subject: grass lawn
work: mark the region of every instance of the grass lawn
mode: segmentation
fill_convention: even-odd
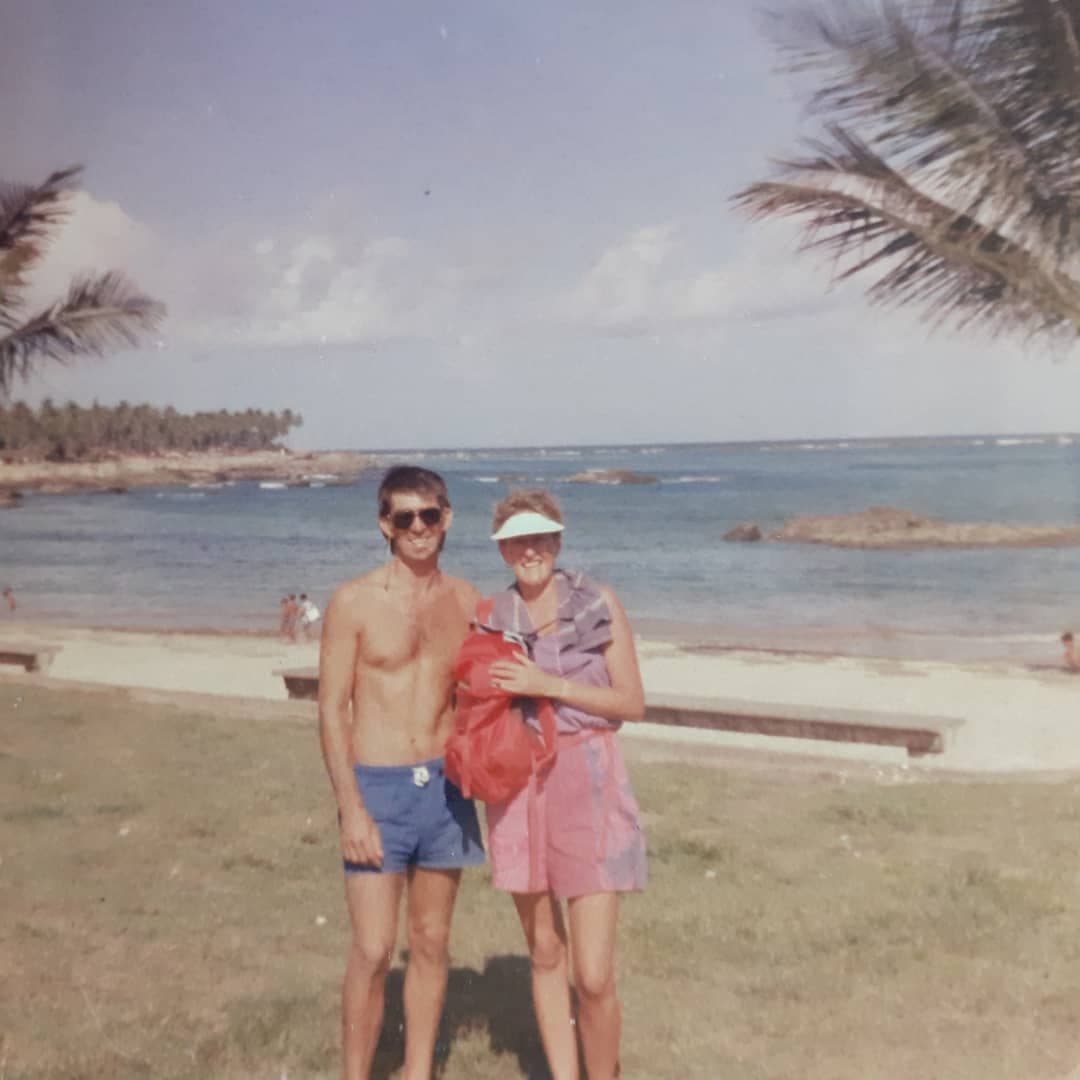
[[[620,925],[620,980],[624,1009],[624,1075],[628,1078],[855,1080],[916,1077],[1027,1080],[1080,1076],[1080,782],[879,782],[867,773],[631,762],[635,785],[648,823],[651,883],[646,894],[626,900]],[[0,1080],[100,1078],[322,1078],[338,1076],[338,993],[347,936],[334,818],[311,714],[306,707],[160,704],[115,691],[59,691],[6,680],[0,694]],[[529,1001],[527,963],[511,906],[480,871],[466,875],[454,927],[449,995],[441,1045],[441,1077],[483,1080],[545,1075]],[[401,1061],[400,963],[393,970],[376,1076],[389,1076]]]

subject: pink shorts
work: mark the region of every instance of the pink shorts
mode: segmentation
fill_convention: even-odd
[[[507,802],[486,805],[490,860],[495,888],[514,893],[551,892],[559,899],[599,893],[643,890],[646,880],[645,844],[637,806],[618,744],[610,730],[559,738],[559,752],[553,766]]]

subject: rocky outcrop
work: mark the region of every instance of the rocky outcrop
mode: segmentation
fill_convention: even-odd
[[[133,487],[212,484],[238,480],[276,481],[299,486],[312,484],[351,483],[373,463],[365,455],[345,451],[319,452],[257,451],[248,453],[176,453],[147,456],[120,457],[94,462],[24,462],[0,464],[0,497],[26,491],[53,494],[96,491],[119,492]]]
[[[948,522],[892,507],[872,507],[866,510],[849,514],[801,516],[790,520],[769,536],[773,540],[867,549],[892,549],[1000,547],[1039,547],[1080,545],[1080,525],[1030,524],[985,522],[965,523]]]
[[[763,540],[763,533],[761,529],[756,523],[744,522],[738,524],[733,528],[723,535],[723,540],[731,542],[756,542]]]
[[[629,484],[649,484],[657,482],[657,477],[650,474],[639,473],[630,470],[612,469],[591,469],[573,475],[568,478],[568,482],[608,485]]]

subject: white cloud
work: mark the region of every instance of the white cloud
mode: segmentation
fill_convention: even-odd
[[[555,307],[573,322],[591,323],[604,328],[632,327],[654,316],[654,305],[663,286],[661,276],[673,244],[674,228],[671,224],[640,227],[602,253],[577,286]]]
[[[487,400],[510,359],[530,350],[535,364],[573,355],[566,378],[590,378],[631,357],[646,370],[683,370],[682,380],[729,382],[736,369],[771,388],[776,380],[762,373],[784,369],[783,382],[802,386],[793,373],[808,368],[800,402],[822,394],[821,415],[834,418],[845,409],[844,430],[867,423],[877,387],[889,387],[885,399],[918,417],[918,393],[928,400],[941,380],[971,381],[988,343],[943,331],[929,342],[919,331],[919,312],[894,313],[872,308],[861,294],[863,283],[831,288],[827,266],[796,250],[797,233],[785,224],[746,226],[709,236],[701,223],[656,223],[633,229],[579,263],[580,272],[555,278],[555,260],[512,259],[514,236],[448,255],[395,232],[370,230],[359,213],[343,213],[333,222],[241,225],[194,239],[161,235],[115,205],[82,192],[74,197],[72,216],[35,279],[38,294],[55,298],[75,271],[120,268],[171,309],[162,336],[177,352],[219,356],[275,346],[315,360],[331,350],[409,340],[451,384]],[[892,383],[916,370],[916,359],[924,366],[917,390],[901,393]],[[982,409],[998,410],[996,393],[982,387],[991,402]],[[594,348],[597,333],[611,339],[601,351]],[[749,413],[783,411],[754,404]],[[652,402],[657,391],[650,389],[640,399]]]
[[[49,304],[63,294],[74,276],[107,270],[121,270],[134,278],[152,262],[158,250],[158,239],[152,229],[132,218],[115,202],[100,201],[84,191],[76,191],[70,197],[70,215],[63,225],[55,231],[41,263],[33,272],[27,301],[34,305]]]
[[[179,304],[185,334],[205,347],[216,344],[279,346],[363,344],[413,337],[431,337],[439,332],[450,304],[447,292],[422,257],[405,239],[392,235],[367,238],[357,230],[333,235],[286,228],[276,235],[242,247],[250,256],[215,260],[213,251],[204,251],[198,256],[204,271],[201,286]]]
[[[273,233],[241,226],[196,238],[162,236],[121,209],[81,191],[72,195],[71,214],[33,278],[32,301],[43,305],[60,296],[75,273],[122,269],[145,291],[166,302],[170,312],[162,335],[171,343],[205,348],[219,346],[290,346],[369,343],[397,339],[439,336],[453,325],[460,286],[454,273],[444,271],[396,234],[367,236],[359,224],[334,234],[289,225]]]
[[[556,320],[611,333],[653,333],[682,324],[729,321],[734,319],[767,320],[794,316],[836,304],[838,295],[831,297],[828,271],[807,255],[795,256],[797,234],[785,224],[748,227],[741,231],[735,250],[707,252],[690,249],[688,228],[669,224],[638,227],[600,254],[578,282],[557,298],[551,309]]]
[[[371,230],[357,208],[337,205],[333,223],[317,213],[273,229],[243,224],[197,237],[161,235],[114,204],[80,191],[72,198],[72,212],[35,280],[36,295],[53,299],[77,271],[119,268],[170,308],[163,339],[178,347],[367,345],[396,340],[425,340],[446,343],[450,362],[485,369],[498,341],[540,332],[598,332],[617,336],[681,332],[698,334],[735,321],[765,321],[804,316],[836,305],[839,296],[829,297],[827,272],[809,256],[795,256],[796,231],[785,225],[748,226],[710,244],[699,229],[674,222],[648,224],[632,229],[596,255],[568,285],[550,281],[552,266],[506,258],[514,237],[459,256],[436,253],[403,236]]]

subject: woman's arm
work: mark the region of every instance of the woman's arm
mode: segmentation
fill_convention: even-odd
[[[530,696],[555,698],[576,709],[612,720],[634,721],[644,717],[644,692],[632,632],[624,610],[613,592],[606,586],[600,589],[610,611],[612,639],[603,649],[611,686],[585,685],[544,671],[525,656],[491,665],[491,671],[497,685],[514,693]]]

